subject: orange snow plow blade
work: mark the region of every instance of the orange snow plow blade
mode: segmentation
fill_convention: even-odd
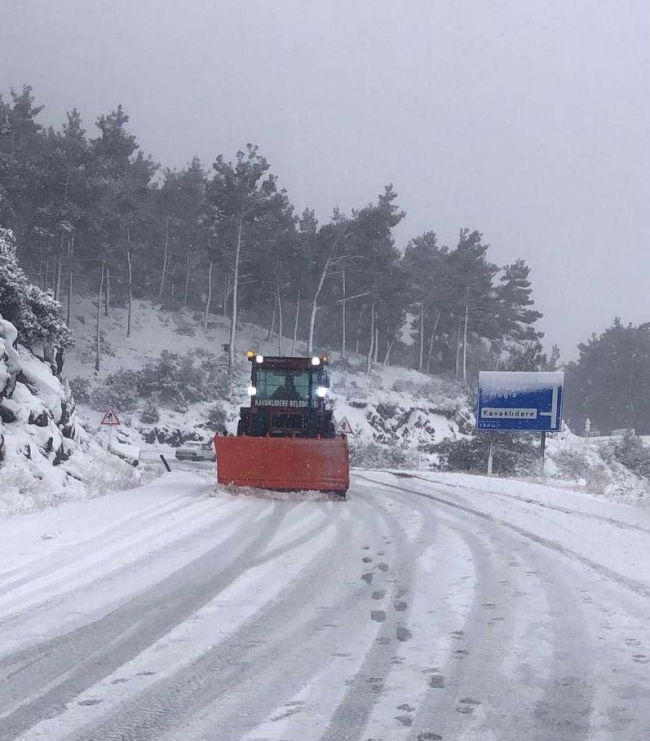
[[[224,436],[216,435],[214,439],[217,458],[217,478],[219,483],[279,490],[312,490],[345,493],[349,487],[349,457],[347,441],[344,437],[329,439],[254,437],[242,436]]]

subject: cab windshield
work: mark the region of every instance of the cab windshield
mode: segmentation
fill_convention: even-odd
[[[303,402],[307,405],[309,398],[309,387],[310,371],[304,370],[258,370],[256,386],[257,390],[256,399],[258,404],[265,401],[282,401]]]

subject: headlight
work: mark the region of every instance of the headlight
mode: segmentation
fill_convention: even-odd
[[[256,387],[251,385],[247,388],[248,395],[252,397],[256,395]]]
[[[318,386],[317,389],[317,396],[320,398],[324,398],[326,395],[328,391],[327,387],[323,386]]]
[[[260,364],[264,362],[264,357],[261,355],[257,355],[256,357],[256,361],[259,365]]]
[[[311,362],[313,366],[317,366],[320,365],[320,358],[316,357],[313,357],[311,361]]]

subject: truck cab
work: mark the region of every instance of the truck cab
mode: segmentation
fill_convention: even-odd
[[[301,437],[314,438],[319,437],[332,438],[336,435],[328,397],[330,382],[327,367],[328,361],[326,356],[307,358],[271,357],[249,352],[247,357],[251,363],[251,381],[248,391],[251,407],[241,407],[237,434],[258,437]]]

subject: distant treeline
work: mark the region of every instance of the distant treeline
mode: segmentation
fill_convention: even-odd
[[[94,292],[106,313],[114,303],[131,308],[133,297],[151,298],[170,310],[185,306],[197,311],[197,321],[207,324],[209,312],[220,312],[231,318],[231,362],[240,318],[268,327],[269,336],[278,337],[278,353],[291,353],[298,338],[308,342],[309,351],[361,352],[367,356],[368,367],[392,361],[433,373],[443,373],[466,379],[480,368],[537,369],[545,363],[535,325],[541,315],[534,309],[528,267],[522,259],[501,268],[489,261],[481,233],[461,228],[457,245],[441,246],[433,230],[412,239],[402,253],[395,245],[392,230],[404,217],[391,184],[370,203],[347,214],[335,210],[328,223],[319,224],[310,209],[298,215],[257,147],[249,144],[231,160],[219,154],[208,169],[195,157],[183,170],[163,169],[141,151],[122,107],[96,119],[97,135],[88,136],[78,110],[71,111],[61,129],[46,128],[37,121],[40,111],[28,86],[0,101],[0,226],[13,231],[19,260],[32,279],[69,309],[72,292]],[[406,320],[414,343],[403,343]]]

